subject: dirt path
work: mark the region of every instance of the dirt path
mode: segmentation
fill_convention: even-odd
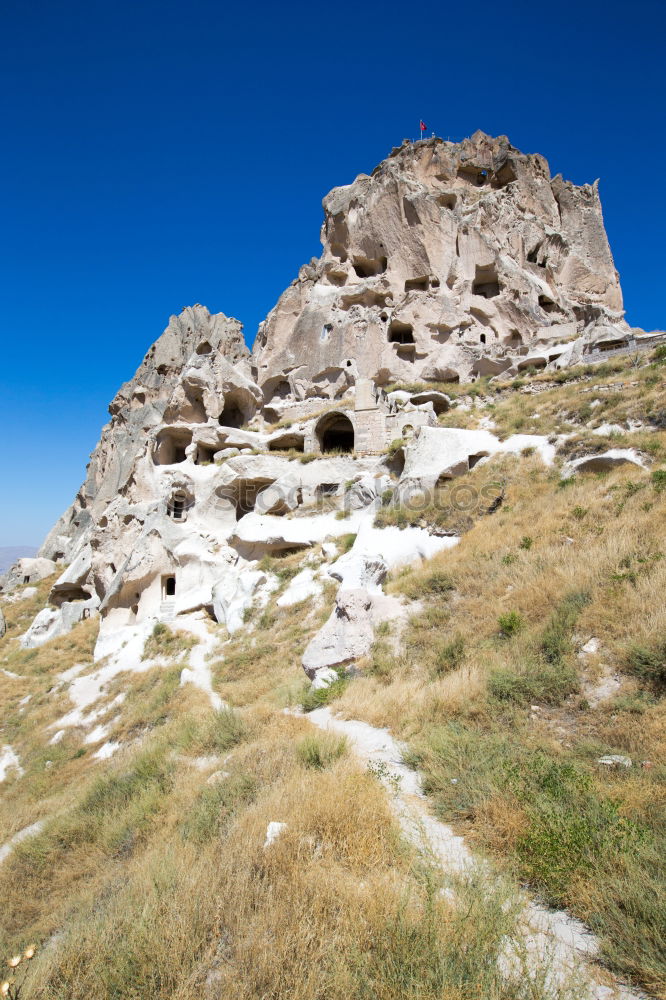
[[[407,839],[446,871],[459,875],[482,872],[492,878],[492,869],[488,863],[474,857],[463,837],[456,835],[452,829],[431,815],[418,775],[404,763],[401,747],[386,729],[380,729],[363,722],[336,718],[328,706],[310,712],[306,717],[317,727],[345,736],[354,752],[383,783],[389,793],[393,810]],[[580,984],[579,1000],[645,1000],[645,996],[618,983],[609,986],[598,982],[603,972],[593,961],[599,950],[598,940],[582,923],[564,911],[553,911],[536,903],[522,894],[523,913],[520,919],[521,938],[520,955],[512,944],[501,959],[509,973],[525,968],[536,977],[545,966],[549,969],[547,986],[554,995],[574,977]]]

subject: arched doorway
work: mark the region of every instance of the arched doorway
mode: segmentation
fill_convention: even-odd
[[[354,451],[354,428],[350,419],[344,413],[334,412],[323,415],[316,427],[316,436],[322,453],[328,453],[337,451],[348,453]]]

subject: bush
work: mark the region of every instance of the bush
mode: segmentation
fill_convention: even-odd
[[[590,595],[586,592],[571,592],[562,600],[551,617],[542,635],[539,648],[542,656],[549,663],[560,663],[571,647],[571,632],[583,607],[590,602]]]
[[[337,541],[341,548],[343,553],[349,552],[353,546],[357,536],[355,533],[348,533],[338,537]]]
[[[511,670],[507,668],[499,668],[491,673],[488,682],[488,690],[491,696],[499,701],[510,702],[523,706],[536,702],[556,705],[560,704],[570,695],[578,690],[579,684],[576,672],[573,668],[535,662],[527,665],[520,670]]]
[[[204,728],[201,745],[202,752],[223,752],[247,739],[249,734],[248,726],[233,709],[226,707],[212,713]]]
[[[660,639],[650,645],[634,644],[628,649],[624,659],[624,666],[628,673],[632,674],[658,694],[666,693],[666,639]]]
[[[522,630],[525,624],[523,617],[516,611],[511,611],[498,616],[498,623],[502,636],[506,638],[512,637]]]
[[[97,779],[83,799],[79,812],[88,819],[94,816],[100,818],[124,809],[136,799],[151,791],[164,794],[171,789],[173,769],[173,764],[166,761],[162,755],[148,751],[139,756],[132,767]]]
[[[255,797],[257,784],[254,778],[245,774],[237,774],[218,781],[213,785],[203,788],[190,808],[187,818],[181,827],[183,838],[200,844],[204,843],[220,833],[221,829],[230,821],[239,808],[250,803]]]
[[[590,779],[573,764],[554,760],[541,751],[531,755],[529,775],[515,772],[509,778],[510,785],[524,805],[529,819],[529,828],[517,842],[517,852],[524,876],[546,893],[549,902],[560,904],[566,901],[571,882],[579,873],[583,874],[595,863],[605,863],[608,856],[625,849],[630,849],[636,834],[631,823],[620,815],[618,803],[598,798],[592,789]]]
[[[440,813],[446,819],[483,817],[486,804],[500,800],[521,819],[512,847],[521,875],[545,893],[549,902],[566,903],[573,879],[589,877],[592,871],[608,879],[609,868],[608,859],[616,852],[634,853],[637,841],[634,825],[620,815],[619,804],[600,797],[592,780],[577,762],[552,758],[545,750],[522,745],[510,734],[479,730],[452,723],[432,732],[425,747],[413,756],[424,768],[424,789],[436,797]]]
[[[277,621],[277,614],[272,610],[266,609],[259,616],[256,623],[259,630],[269,630],[273,628]]]
[[[519,548],[524,550],[528,550],[532,548],[533,542],[533,538],[530,536],[523,536],[519,544]]]
[[[415,601],[425,597],[439,597],[443,598],[451,591],[455,589],[455,584],[447,572],[437,570],[424,577],[419,573],[409,574],[401,588],[408,598]]]
[[[308,688],[305,692],[302,699],[302,707],[303,711],[308,712],[312,711],[329,703],[342,694],[346,687],[349,681],[348,675],[343,675],[331,684],[326,687],[316,689]]]
[[[651,478],[654,488],[659,492],[666,490],[666,469],[659,469],[652,472]]]
[[[449,574],[443,571],[437,570],[428,576],[423,583],[425,593],[433,595],[443,595],[455,589],[455,585]]]
[[[314,734],[307,736],[296,745],[296,753],[299,760],[305,766],[317,770],[322,770],[341,757],[347,751],[347,742],[346,737],[336,737],[331,734]]]
[[[192,634],[181,631],[174,632],[165,624],[157,621],[150,636],[145,642],[142,656],[143,660],[156,658],[160,656],[172,658],[179,654],[184,654],[200,641]]]
[[[463,637],[458,634],[454,639],[438,648],[435,654],[434,671],[436,675],[441,676],[454,670],[460,667],[464,659],[465,653],[465,645]]]

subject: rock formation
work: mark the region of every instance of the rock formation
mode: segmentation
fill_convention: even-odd
[[[350,371],[381,385],[396,381],[442,381],[503,371],[531,352],[535,364],[547,363],[565,352],[565,345],[583,334],[587,344],[622,341],[630,332],[623,320],[622,294],[603,225],[597,185],[579,187],[551,175],[543,156],[521,154],[505,137],[492,138],[480,132],[458,145],[438,139],[403,144],[369,175],[361,175],[350,185],[334,189],[324,200],[323,255],[304,268],[260,327],[253,354],[266,403],[320,396],[337,399],[349,389]]]
[[[449,408],[450,397],[438,386],[390,391],[389,383],[439,383],[516,370],[527,364],[565,364],[602,343],[625,343],[630,332],[622,317],[622,295],[603,226],[597,186],[578,187],[550,174],[544,157],[519,153],[505,137],[493,139],[479,132],[459,145],[437,139],[403,144],[374,170],[324,198],[323,256],[304,268],[260,327],[252,355],[245,345],[240,323],[197,305],[175,316],[109,406],[110,414],[76,500],[48,535],[30,574],[21,563],[2,581],[5,587],[63,568],[51,591],[52,608],[41,613],[21,641],[30,647],[62,633],[83,617],[102,612],[101,650],[109,652],[111,635],[201,609],[233,631],[242,625],[245,608],[276,584],[257,564],[263,556],[306,547],[361,530],[347,566],[342,559],[329,568],[341,588],[331,618],[304,656],[309,675],[356,658],[373,640],[368,616],[378,616],[375,582],[405,545],[395,536],[389,554],[367,526],[392,478],[399,495],[434,487],[497,451],[536,449],[547,463],[555,450],[542,439],[519,435],[503,443],[490,432],[437,428],[437,417]],[[322,588],[312,573],[296,588],[299,596]],[[339,518],[331,508],[344,500],[347,517]],[[427,544],[417,531],[410,544]]]

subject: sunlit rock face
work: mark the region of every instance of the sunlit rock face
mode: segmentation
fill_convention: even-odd
[[[323,255],[300,272],[260,328],[252,354],[246,346],[240,322],[196,305],[175,316],[110,404],[110,414],[77,497],[46,539],[39,556],[63,568],[51,591],[51,610],[24,641],[37,645],[91,614],[102,613],[102,647],[110,632],[201,611],[232,626],[241,622],[245,607],[273,585],[256,563],[266,554],[304,549],[358,529],[374,513],[390,474],[408,494],[470,468],[473,462],[505,447],[491,435],[453,449],[454,432],[437,427],[438,416],[451,405],[449,395],[435,389],[384,391],[388,383],[438,382],[516,371],[525,365],[571,363],[589,350],[624,341],[630,331],[623,320],[621,292],[604,230],[596,186],[577,187],[550,174],[544,157],[519,153],[504,136],[493,139],[479,132],[459,145],[436,139],[404,144],[368,175],[324,198]],[[313,670],[342,656],[349,636],[331,623],[331,651],[319,654]],[[341,504],[343,496],[351,518],[339,521],[328,504]],[[24,581],[27,575],[18,566],[10,580]],[[337,616],[346,623],[351,604]]]
[[[598,326],[611,326],[615,340],[626,335],[620,286],[606,236],[596,184],[579,187],[551,174],[543,156],[522,154],[504,137],[492,138],[481,132],[459,144],[435,139],[403,144],[369,175],[361,175],[350,185],[334,189],[323,201],[322,258],[304,267],[260,328],[253,355],[266,401],[290,395],[297,399],[320,394],[322,387],[335,386],[335,395],[345,393],[351,360],[358,373],[382,385],[392,381],[435,380],[498,372],[511,366],[515,355],[539,344],[567,342],[584,332],[592,338]]]

